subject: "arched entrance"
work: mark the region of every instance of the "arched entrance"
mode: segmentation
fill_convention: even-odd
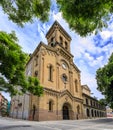
[[[87,117],[90,117],[90,113],[89,109],[86,109]]]
[[[63,119],[65,120],[69,120],[71,117],[70,118],[71,112],[72,111],[70,105],[68,103],[64,103],[63,107],[62,108]]]

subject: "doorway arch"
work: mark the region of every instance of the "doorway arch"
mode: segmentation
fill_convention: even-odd
[[[90,113],[89,109],[86,109],[87,117],[90,117]]]
[[[71,107],[69,103],[64,103],[62,108],[62,112],[63,120],[67,120],[71,119],[71,111],[72,111]]]

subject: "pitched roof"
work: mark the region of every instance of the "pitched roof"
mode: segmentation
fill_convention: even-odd
[[[58,21],[55,21],[51,27],[50,28],[46,35],[47,38],[47,36],[51,30],[55,25],[58,25],[61,30],[66,34],[64,35],[67,35],[70,39],[71,41],[71,37],[60,24]]]

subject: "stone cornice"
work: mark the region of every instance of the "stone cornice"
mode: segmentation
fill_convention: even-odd
[[[67,51],[63,50],[65,49],[60,46],[60,48],[56,48],[49,46],[45,44],[41,41],[34,51],[32,55],[31,55],[29,60],[27,64],[26,63],[26,67],[27,65],[33,57],[40,49],[41,46],[45,47],[46,49],[56,53],[57,55],[58,52],[68,60],[72,59],[73,57],[73,55]],[[80,71],[74,63],[72,62],[73,67],[78,71],[76,72],[80,72]],[[57,45],[59,45],[58,42]]]
[[[84,95],[86,97],[96,101],[97,103],[98,101],[98,100],[84,93],[81,94]]]
[[[79,98],[76,97],[71,94],[68,90],[60,91],[60,92],[52,89],[46,88],[44,88],[44,91],[55,95],[61,97],[62,97],[67,94],[71,99],[77,101],[78,102],[82,102],[83,104],[83,99]]]
[[[72,64],[76,71],[80,73],[81,72],[75,64],[74,63]]]
[[[26,65],[28,64],[35,54],[39,51],[41,46],[42,46],[51,51],[55,52],[57,51],[53,48],[45,44],[41,41],[34,51],[31,55],[29,60]]]
[[[106,109],[104,108],[100,108],[98,107],[85,104],[83,104],[84,106],[89,108],[92,109],[104,111],[106,111]]]

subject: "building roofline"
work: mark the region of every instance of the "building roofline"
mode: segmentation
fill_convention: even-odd
[[[46,34],[46,38],[47,36],[55,25],[56,24],[62,29],[60,30],[64,30],[63,31],[70,39],[71,40],[72,40],[71,37],[60,24],[56,19],[55,21],[52,26],[51,26],[49,30]]]
[[[84,93],[81,94],[84,95],[93,100],[98,101],[98,99],[95,99],[95,98]]]
[[[81,85],[82,87],[90,91],[91,91],[87,84],[83,84],[85,85]],[[85,86],[86,86],[86,87],[85,88]]]

